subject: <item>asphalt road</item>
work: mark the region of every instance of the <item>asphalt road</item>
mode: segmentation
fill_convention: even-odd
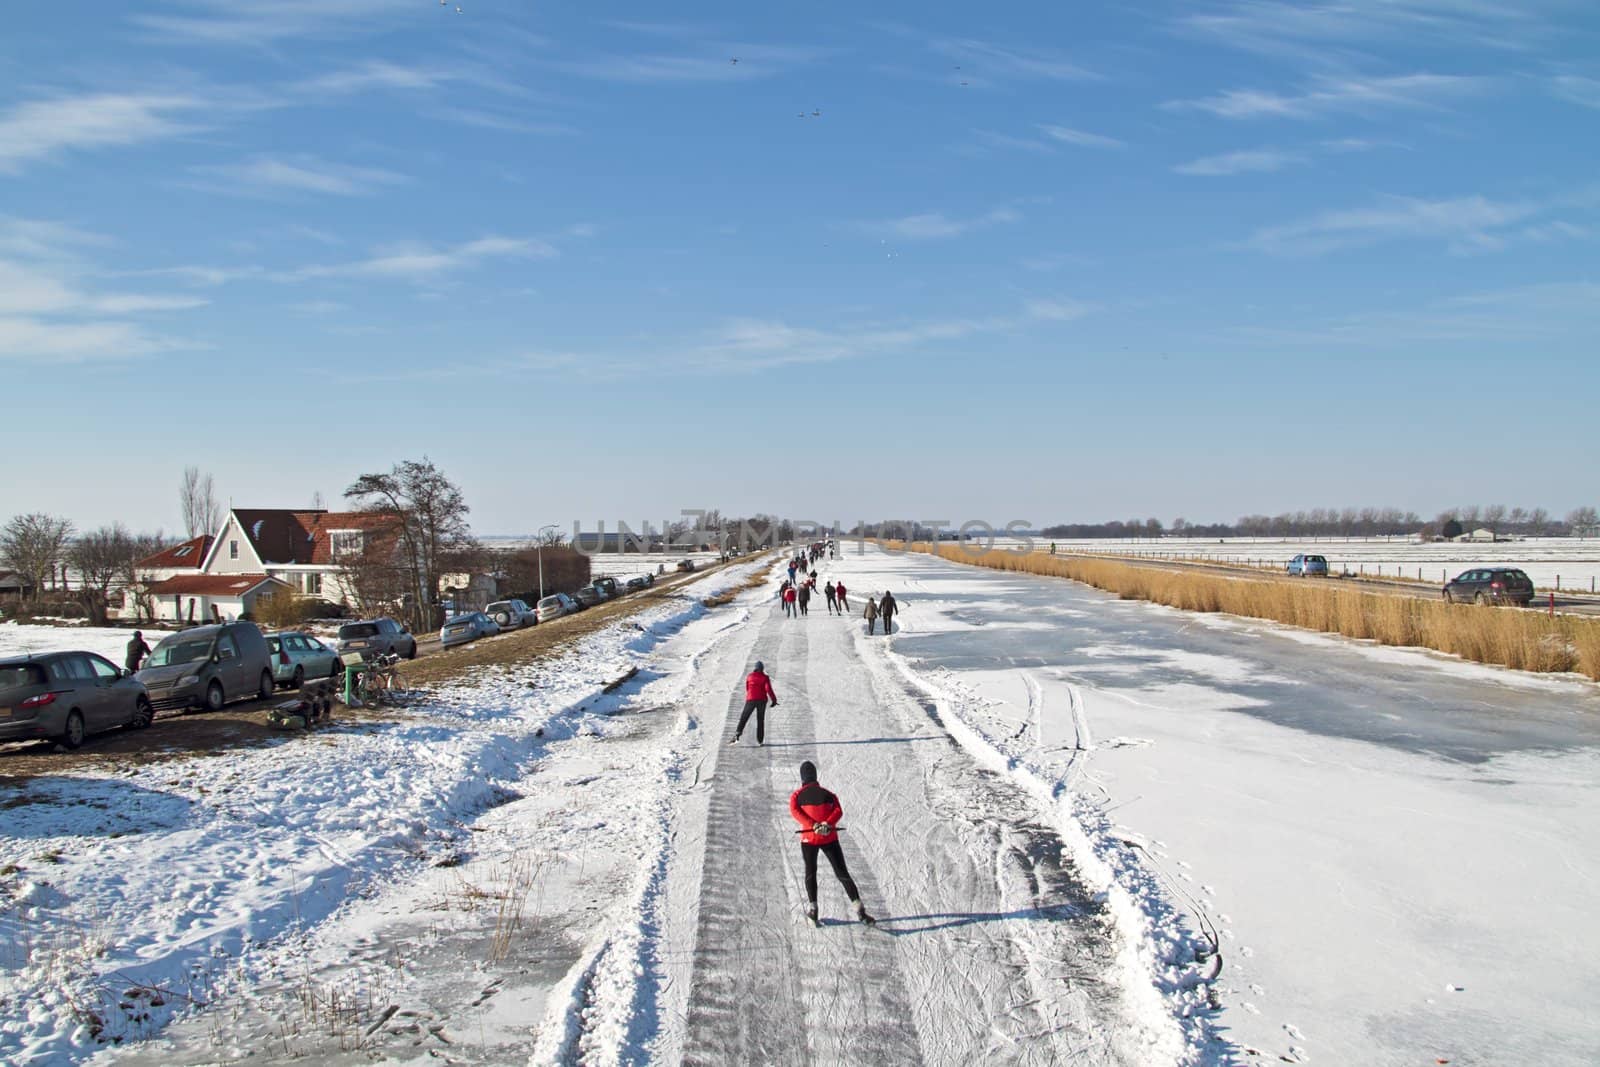
[[[1133,565],[1167,570],[1208,572],[1284,581],[1326,581],[1343,586],[1355,586],[1365,591],[1390,595],[1400,595],[1423,599],[1442,599],[1442,585],[1391,580],[1364,576],[1345,576],[1333,575],[1326,579],[1302,579],[1260,568],[1226,563],[1156,559],[1118,555],[1093,555],[1074,553],[1070,557],[1093,559],[1108,559]],[[1556,612],[1577,615],[1600,616],[1600,597],[1568,593],[1555,593],[1553,599]],[[1524,610],[1549,611],[1553,602],[1549,593],[1539,593],[1532,604]]]

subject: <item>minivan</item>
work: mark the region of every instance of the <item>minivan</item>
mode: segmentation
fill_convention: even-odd
[[[135,729],[147,727],[155,716],[144,686],[129,673],[93,652],[72,651],[0,658],[0,742],[48,738],[68,749],[78,748],[88,734],[125,726]]]
[[[253,622],[234,622],[193,628],[166,636],[149,654],[137,676],[147,690],[151,704],[157,709],[179,708],[186,711],[194,707],[215,712],[234,699],[271,699],[275,687],[270,654],[265,636]]]

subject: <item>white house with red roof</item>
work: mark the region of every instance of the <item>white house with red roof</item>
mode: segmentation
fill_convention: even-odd
[[[232,509],[208,549],[200,569],[206,575],[260,575],[285,583],[296,595],[338,603],[353,604],[355,597],[347,570],[370,550],[385,551],[397,548],[400,520],[396,515],[370,512],[331,512],[324,510],[242,509]]]

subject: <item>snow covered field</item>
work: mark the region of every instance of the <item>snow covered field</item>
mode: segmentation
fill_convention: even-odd
[[[0,657],[53,651],[80,650],[98,653],[119,666],[123,663],[127,644],[134,632],[130,629],[77,626],[49,626],[6,622],[0,624]],[[147,628],[142,631],[148,644],[154,647],[167,631]]]
[[[601,746],[606,736],[629,731],[607,716],[632,701],[670,699],[692,653],[657,651],[674,638],[703,646],[727,618],[709,620],[699,599],[738,583],[755,565],[744,565],[697,580],[673,600],[590,636],[553,662],[488,673],[448,686],[397,722],[348,722],[271,746],[103,773],[83,771],[6,784],[0,801],[0,1063],[76,1063],[115,1043],[161,1034],[175,1013],[208,1006],[152,1044],[135,1044],[124,1055],[159,1063],[231,1060],[252,1050],[321,1057],[393,1036],[362,1036],[370,1017],[352,1021],[352,1004],[434,983],[453,1032],[470,1015],[483,1040],[482,1062],[503,1062],[504,1047],[530,1053],[539,995],[564,976],[563,950],[576,956],[609,907],[625,928],[637,928],[634,884],[659,834],[658,806],[673,752],[659,744]],[[528,933],[495,908],[535,891],[553,919],[538,928],[549,974],[508,1013],[461,979],[483,969],[500,937],[522,948]],[[458,930],[467,942],[465,958],[436,947]],[[633,667],[642,671],[631,685],[607,695],[605,686]],[[56,631],[76,647],[94,647],[95,633]],[[372,941],[409,921],[408,941]],[[20,628],[0,631],[19,643],[39,637]],[[417,966],[388,950],[415,946]]]
[[[853,589],[891,587],[906,606],[892,652],[912,682],[928,687],[958,735],[1068,813],[1147,916],[1153,942],[1187,943],[1214,929],[1222,954],[1219,1026],[1247,1062],[1591,1064],[1600,1060],[1588,991],[1600,977],[1600,924],[1593,916],[1593,887],[1600,872],[1600,689],[1586,682],[1535,678],[1418,652],[1383,649],[1242,620],[1193,615],[1115,598],[1068,582],[1003,575],[919,557],[888,557],[848,557]]]
[[[1491,543],[1438,543],[1399,539],[1324,539],[1292,540],[1259,538],[1197,539],[1170,538],[1130,540],[1090,539],[1057,541],[1058,551],[1112,554],[1140,554],[1239,562],[1265,560],[1278,569],[1299,553],[1324,555],[1333,570],[1424,579],[1430,582],[1449,579],[1472,567],[1515,566],[1525,570],[1540,589],[1555,588],[1558,579],[1562,590],[1600,589],[1600,540],[1562,537]],[[1015,547],[1020,541],[997,539],[997,547]],[[1049,538],[1034,538],[1035,548],[1048,548]]]
[[[700,602],[762,567],[753,561],[693,581],[678,597],[585,638],[552,660],[460,678],[393,721],[355,722],[259,749],[4,783],[0,811],[0,1063],[175,1063],[453,1059],[454,1063],[849,1062],[1158,1064],[1317,1063],[1590,1064],[1600,1059],[1586,994],[1600,975],[1600,927],[1589,913],[1600,845],[1600,687],[1111,598],[1080,586],[871,551],[818,565],[851,588],[853,615],[784,619],[764,586],[715,611]],[[824,927],[807,925],[785,798],[808,757],[845,802],[849,864],[880,921],[871,932],[843,918],[842,897],[823,866]],[[783,704],[769,713],[767,746],[728,748],[750,661],[772,667]],[[48,639],[119,654],[126,632],[0,627],[0,649]],[[904,605],[892,639],[863,633],[861,597],[890,587]]]

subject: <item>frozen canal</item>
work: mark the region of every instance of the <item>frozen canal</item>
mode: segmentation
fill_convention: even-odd
[[[940,694],[944,711],[967,724],[1026,776],[1070,787],[1080,819],[1106,848],[1129,845],[1191,934],[1214,925],[1224,955],[1219,1022],[1244,1062],[1592,1064],[1600,1060],[1590,994],[1600,976],[1600,920],[1593,913],[1600,848],[1600,686],[1475,666],[1423,652],[1383,649],[1247,620],[1200,616],[1112,597],[1080,585],[869,551],[834,566],[853,575],[852,590],[892,589],[905,606],[892,648],[908,671]]]

